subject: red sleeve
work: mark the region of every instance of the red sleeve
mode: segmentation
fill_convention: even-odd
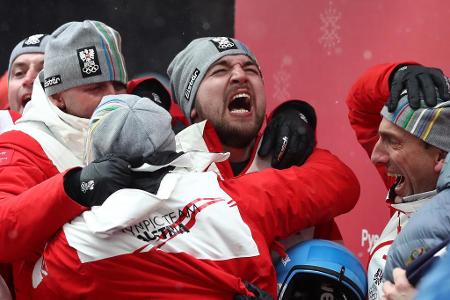
[[[257,226],[261,228],[266,235],[267,242],[271,243],[276,238],[284,238],[303,229],[329,221],[336,216],[349,211],[354,207],[358,199],[360,190],[358,181],[352,171],[335,156],[326,150],[316,149],[307,160],[305,164],[300,167],[295,166],[284,170],[268,169],[227,180],[221,183],[224,190],[234,199],[238,202],[239,206]]]
[[[81,213],[85,208],[71,199],[65,194],[63,186],[63,177],[48,159],[39,144],[26,134],[12,130],[0,136],[0,246],[0,261],[7,262],[22,259],[34,251],[38,251],[62,225]],[[10,141],[19,140],[20,145]],[[26,143],[27,148],[23,147]]]
[[[381,117],[380,113],[383,106],[387,100],[390,94],[389,85],[389,78],[391,74],[399,65],[410,64],[417,64],[413,62],[404,62],[400,63],[389,63],[374,66],[365,72],[353,85],[347,97],[346,101],[348,108],[348,117],[351,125],[356,135],[358,141],[366,151],[370,157],[373,149],[378,139],[378,128],[381,121]],[[376,166],[387,187],[392,183],[388,180],[385,168],[381,166]]]

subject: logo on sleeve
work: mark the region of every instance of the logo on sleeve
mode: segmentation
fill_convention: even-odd
[[[77,50],[77,55],[79,62],[80,68],[83,78],[85,78],[100,75],[102,74],[99,63],[98,58],[97,52],[95,46],[91,46],[91,47],[82,48]]]
[[[221,52],[232,49],[238,49],[235,43],[230,38],[224,37],[217,37],[210,40],[212,42],[219,52]]]
[[[44,88],[46,88],[52,86],[57,85],[61,83],[62,83],[62,81],[60,75],[56,75],[51,77],[45,78],[44,83]]]
[[[1,149],[0,147],[0,166],[9,165],[11,161],[12,157],[14,153],[14,150],[10,149]]]
[[[43,38],[44,38],[45,34],[36,34],[31,36],[30,36],[23,41],[22,47],[39,47],[41,43]]]

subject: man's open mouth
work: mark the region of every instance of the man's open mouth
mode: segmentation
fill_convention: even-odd
[[[247,113],[251,111],[251,106],[250,95],[247,93],[241,93],[234,95],[228,106],[229,111],[233,113]]]

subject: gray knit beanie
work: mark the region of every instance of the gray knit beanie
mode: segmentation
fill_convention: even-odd
[[[50,36],[46,34],[35,34],[26,38],[18,43],[14,48],[11,53],[9,61],[8,70],[8,79],[11,74],[11,68],[13,63],[17,57],[23,54],[36,53],[40,53],[44,54],[47,43],[50,38]]]
[[[255,56],[245,44],[236,39],[225,37],[205,37],[193,40],[186,48],[177,54],[170,64],[167,71],[170,81],[172,93],[174,100],[178,103],[187,119],[191,122],[190,114],[193,106],[198,88],[209,68],[218,60],[227,55],[238,55],[240,54],[249,56],[259,67]]]
[[[87,163],[110,153],[121,154],[125,154],[131,157],[146,157],[156,151],[175,151],[175,136],[171,126],[171,116],[166,110],[149,99],[129,94],[124,94],[120,95],[112,95],[104,97],[94,112],[90,120],[89,124],[85,155],[85,162]]]
[[[408,96],[404,95],[400,100],[396,109],[393,113],[389,113],[387,106],[384,106],[381,112],[382,116],[396,125],[401,128],[427,143],[433,145],[442,150],[450,152],[450,139],[448,134],[450,126],[450,101],[442,102],[442,100],[438,98],[438,104],[434,107],[427,107],[423,99],[420,101],[421,105],[419,109],[412,109],[409,105]]]
[[[127,74],[123,56],[121,50],[121,38],[118,32],[106,25],[98,21],[87,20],[82,22],[70,22],[61,26],[52,33],[52,38],[48,43],[45,54],[44,61],[44,86],[46,94],[51,95],[75,87],[88,84],[111,81],[117,81],[127,85]]]

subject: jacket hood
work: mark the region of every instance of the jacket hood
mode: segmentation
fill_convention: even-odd
[[[26,124],[35,127],[43,127],[47,129],[52,136],[69,149],[70,149],[73,154],[82,161],[83,157],[85,140],[87,135],[87,131],[89,119],[77,117],[66,113],[62,111],[54,105],[46,95],[39,80],[40,76],[37,76],[33,84],[32,96],[30,101],[25,106],[22,117],[15,123],[20,124]]]

